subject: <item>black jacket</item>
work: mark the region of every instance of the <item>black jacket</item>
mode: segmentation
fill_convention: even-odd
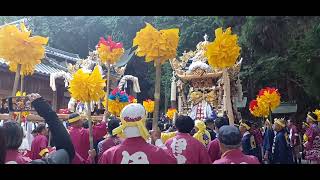
[[[258,148],[253,135],[252,134],[249,134],[245,135],[242,139],[241,144],[242,142],[242,152],[246,155],[250,155],[258,157],[259,153]]]
[[[291,164],[293,159],[292,158],[292,154],[290,144],[288,140],[287,133],[285,129],[280,130],[282,131],[277,132],[276,137],[275,135],[272,151],[273,164]]]
[[[216,134],[215,131],[209,128],[206,128],[206,130],[210,133],[211,141],[212,141],[216,138]]]
[[[49,127],[52,136],[52,140],[55,146],[57,151],[44,158],[36,160],[29,162],[32,164],[66,164],[70,163],[73,158],[74,158],[75,152],[71,139],[68,133],[63,124],[59,119],[56,113],[56,112],[53,111],[51,107],[43,98],[39,98],[32,102],[32,105],[40,116],[44,118]]]

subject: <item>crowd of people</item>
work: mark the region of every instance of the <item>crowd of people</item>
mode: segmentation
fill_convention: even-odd
[[[48,104],[39,94],[31,94],[27,95],[39,116],[43,117],[45,123],[39,124],[33,132],[33,138],[30,151],[23,152],[19,150],[24,138],[24,131],[20,124],[13,120],[5,121],[0,128],[0,164],[7,164],[113,164],[283,164],[302,163],[302,158],[312,164],[320,164],[320,130],[317,119],[320,119],[313,113],[308,113],[304,127],[304,133],[300,132],[292,119],[287,120],[281,119],[265,120],[262,128],[258,127],[255,122],[248,120],[243,120],[237,125],[229,125],[228,117],[213,117],[202,120],[195,120],[188,116],[180,115],[172,122],[162,117],[158,124],[158,129],[152,129],[152,120],[145,118],[145,109],[141,104],[133,103],[124,107],[119,118],[114,117],[93,123],[92,134],[94,148],[90,148],[90,133],[81,116],[76,113],[70,114],[67,128]],[[50,144],[47,138],[50,131]]]

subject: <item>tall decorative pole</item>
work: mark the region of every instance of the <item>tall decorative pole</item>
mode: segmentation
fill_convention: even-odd
[[[97,46],[97,49],[100,61],[106,65],[108,69],[107,74],[107,87],[105,96],[106,98],[104,118],[107,119],[109,116],[108,108],[109,106],[108,99],[110,88],[110,77],[111,65],[118,61],[124,53],[124,51],[122,43],[112,41],[111,35],[110,37],[109,35],[107,40],[105,40],[102,36]]]
[[[20,77],[21,68],[21,64],[18,64],[16,73],[15,74],[14,84],[12,92],[12,96],[15,96],[17,92],[18,89],[18,85]]]
[[[73,98],[80,101],[86,105],[87,112],[86,112],[89,124],[89,132],[90,150],[94,150],[93,143],[92,123],[91,112],[91,108],[90,103],[93,101],[97,102],[97,101],[105,96],[104,87],[106,86],[105,81],[105,79],[103,79],[98,67],[97,65],[92,72],[91,74],[83,72],[83,71],[84,70],[80,69],[75,73],[74,73],[71,81],[70,82],[68,91],[70,92],[72,98]]]
[[[18,21],[7,25],[1,26],[0,31],[0,58],[2,58],[9,63],[9,67],[10,71],[16,72],[15,77],[14,83],[11,96],[15,96],[18,89],[20,76],[22,74],[32,74],[37,64],[41,63],[41,59],[43,59],[45,53],[45,49],[44,45],[46,45],[49,39],[44,37],[39,36],[35,36],[31,37],[31,31],[28,30],[25,25],[24,22],[27,19],[23,19],[23,22]],[[20,29],[16,24],[17,22],[21,22]],[[23,67],[29,67],[27,68],[21,68]]]
[[[93,138],[93,131],[92,124],[91,111],[91,107],[90,102],[86,102],[85,105],[86,105],[87,113],[86,111],[88,120],[89,132],[89,138],[90,148],[91,150],[94,149]]]
[[[136,55],[141,57],[145,57],[146,62],[154,61],[156,71],[154,99],[155,101],[155,108],[153,116],[153,130],[156,130],[158,127],[159,111],[160,91],[161,69],[161,65],[170,59],[175,57],[177,49],[179,38],[179,29],[168,29],[159,31],[150,24],[146,23],[146,27],[137,32],[136,36],[133,41],[133,46],[139,46],[136,50]]]
[[[161,72],[161,65],[159,61],[159,59],[156,63],[156,72],[155,87],[154,98],[155,102],[155,106],[154,110],[153,117],[152,129],[155,130],[158,128],[159,112],[160,93],[160,88]]]
[[[234,118],[231,98],[231,94],[230,81],[229,75],[227,70],[229,67],[233,67],[236,61],[240,55],[240,48],[238,44],[238,35],[232,35],[231,29],[229,26],[224,33],[221,27],[215,30],[215,40],[207,45],[205,54],[208,59],[208,64],[214,68],[222,69],[223,73],[223,79],[224,87],[223,85],[224,93],[224,106],[228,116],[229,120],[229,124],[234,124]],[[203,38],[207,39],[206,37]]]
[[[225,95],[225,103],[226,103],[225,105],[227,113],[229,120],[229,124],[232,125],[234,124],[234,117],[231,98],[231,93],[230,80],[229,75],[227,69],[224,69],[223,72],[224,91]]]
[[[108,97],[110,89],[110,64],[111,63],[107,62],[107,69],[108,67],[107,74],[107,83],[106,96],[107,98],[105,99],[107,99],[105,104],[106,104],[105,108],[105,112],[104,113],[105,119],[108,119],[109,115],[108,110]]]

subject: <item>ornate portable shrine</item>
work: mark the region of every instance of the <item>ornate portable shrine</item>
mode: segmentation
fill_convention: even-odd
[[[171,101],[175,101],[177,98],[178,114],[188,115],[194,119],[198,119],[202,120],[208,117],[213,117],[215,112],[221,117],[227,110],[229,105],[232,107],[233,113],[235,119],[240,119],[241,115],[237,110],[237,104],[243,101],[243,95],[241,81],[239,78],[239,74],[241,66],[241,60],[231,68],[227,69],[230,77],[230,83],[229,83],[225,83],[222,70],[211,68],[208,64],[207,59],[205,56],[205,48],[208,43],[207,39],[207,35],[204,36],[204,41],[197,44],[195,51],[184,52],[183,55],[178,58],[171,59],[170,63],[173,70],[172,84],[175,86],[171,86]],[[229,89],[231,93],[231,97],[227,97],[225,92]],[[226,98],[231,98],[232,104],[226,104]],[[175,97],[176,93],[179,97]],[[230,84],[230,86],[226,85]]]

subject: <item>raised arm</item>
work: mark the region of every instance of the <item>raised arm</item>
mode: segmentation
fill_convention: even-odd
[[[49,126],[50,132],[51,130],[52,140],[53,140],[57,150],[62,149],[63,149],[68,153],[70,161],[74,158],[75,151],[70,137],[67,131],[62,123],[59,119],[56,113],[56,112],[53,111],[51,107],[40,95],[36,94],[30,94],[29,97],[32,103],[32,105],[35,109],[39,115],[45,119],[45,121]]]

